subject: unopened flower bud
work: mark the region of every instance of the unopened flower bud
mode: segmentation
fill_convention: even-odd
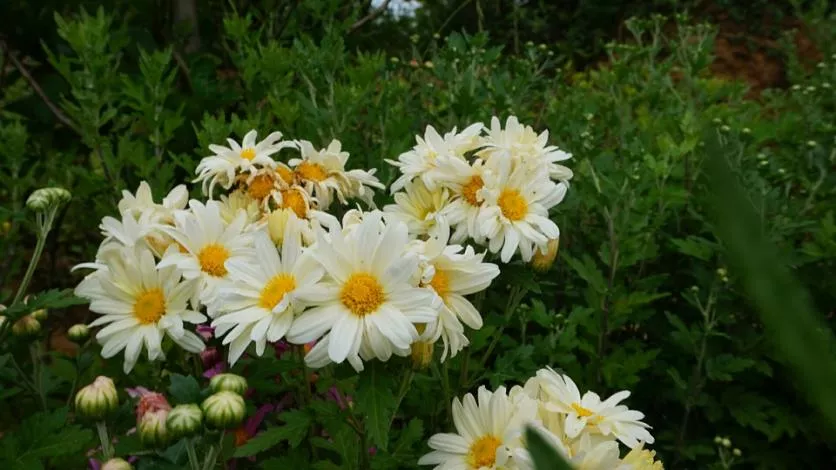
[[[26,315],[17,320],[12,327],[12,332],[17,336],[25,337],[28,336],[33,336],[40,332],[41,328],[40,322],[31,315]]]
[[[30,210],[41,212],[46,210],[51,207],[59,207],[68,202],[71,198],[70,192],[63,188],[57,187],[51,187],[49,188],[41,188],[34,191],[27,200],[26,205]]]
[[[85,341],[89,336],[89,329],[87,325],[83,324],[75,324],[68,329],[67,334],[70,340],[76,343],[81,343]]]
[[[75,407],[76,411],[80,416],[94,420],[99,420],[115,410],[118,406],[119,402],[116,388],[112,379],[104,376],[99,376],[90,384],[78,391],[75,397]]]
[[[168,432],[166,424],[170,410],[162,408],[146,412],[140,419],[137,424],[137,428],[141,443],[147,447],[163,447],[168,441]]]
[[[173,439],[178,439],[182,437],[187,437],[195,434],[201,429],[203,414],[198,405],[194,404],[182,404],[174,407],[168,414],[166,422],[167,431]]]
[[[719,445],[721,444],[723,439],[719,436],[715,436],[714,441],[715,444]]]
[[[818,145],[816,141],[812,140],[810,140],[806,142],[806,145],[810,148],[814,148]]]
[[[433,62],[429,61],[425,61],[424,63],[424,67],[430,69],[434,68],[434,66]]]
[[[48,310],[44,308],[33,311],[31,314],[32,317],[39,321],[44,321],[47,319],[48,315]]]
[[[220,391],[206,398],[201,405],[205,421],[209,427],[219,429],[229,429],[238,426],[243,420],[246,410],[245,404],[243,398],[239,394],[229,391]]]
[[[723,125],[721,126],[720,127],[720,131],[724,133],[726,133],[730,132],[731,129],[730,128],[728,125]]]
[[[3,325],[6,323],[7,319],[7,317],[0,315],[0,329],[2,329]]]
[[[416,341],[411,346],[411,356],[413,368],[419,370],[424,370],[428,368],[433,359],[434,351],[434,343],[426,341]]]
[[[112,458],[106,462],[101,466],[101,470],[133,470],[133,466],[125,460],[120,458]]]
[[[731,443],[730,439],[726,438],[723,438],[721,442],[722,446],[727,448],[731,447]]]
[[[559,238],[549,240],[544,250],[538,248],[536,249],[531,261],[531,265],[533,269],[540,272],[544,272],[549,270],[555,261],[558,252],[559,244]]]
[[[738,448],[734,448],[732,452],[733,452],[733,455],[737,457],[741,457],[742,455],[742,451]]]
[[[248,387],[246,379],[238,375],[229,373],[214,375],[210,381],[210,387],[213,393],[223,391],[227,391],[242,395],[245,393]]]

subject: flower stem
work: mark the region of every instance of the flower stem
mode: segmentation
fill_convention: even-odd
[[[111,445],[105,421],[99,421],[96,423],[96,427],[101,445],[102,448],[103,460],[106,461],[110,460],[113,456],[113,449]]]
[[[194,445],[194,440],[191,438],[186,438],[186,448],[191,470],[200,470],[199,460],[196,453]]]
[[[48,235],[53,223],[57,210],[52,207],[44,219],[39,213],[37,217],[38,225],[38,239],[32,256],[26,272],[23,279],[20,284],[12,303],[14,304],[20,301],[26,291],[43,252]]]
[[[36,340],[30,344],[30,351],[32,363],[33,378],[32,381],[35,391],[45,412],[47,409],[46,398],[43,390],[42,371],[40,357],[40,342]]]

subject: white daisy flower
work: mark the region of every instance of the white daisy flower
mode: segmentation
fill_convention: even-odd
[[[276,168],[263,168],[254,170],[247,174],[242,174],[238,176],[239,186],[239,190],[244,191],[248,197],[256,202],[258,207],[265,209],[269,208],[271,203],[281,204],[281,191],[286,189],[290,186],[282,176],[282,172],[276,170],[284,164],[277,164]]]
[[[567,376],[559,374],[549,368],[538,370],[537,376],[543,396],[547,398],[545,405],[548,410],[565,414],[564,430],[568,438],[575,438],[583,432],[614,437],[632,449],[642,443],[653,443],[654,439],[648,431],[649,426],[642,421],[644,414],[618,404],[630,395],[630,391],[620,391],[603,401],[594,392],[588,391],[582,396],[574,382]]]
[[[566,186],[561,183],[556,185],[541,173],[533,174],[520,165],[512,173],[509,164],[504,163],[497,165],[496,171],[491,173],[490,181],[486,181],[486,187],[483,191],[486,206],[478,214],[481,232],[488,240],[489,250],[494,253],[501,252],[500,257],[503,262],[508,262],[515,252],[519,251],[524,261],[528,261],[532,258],[535,247],[542,251],[546,251],[549,240],[559,238],[558,226],[548,218],[548,209],[561,201],[566,194]]]
[[[426,279],[422,282],[423,286],[433,291],[442,301],[438,320],[427,325],[424,337],[433,342],[442,339],[444,347],[441,360],[445,360],[448,354],[453,357],[469,343],[463,332],[462,323],[475,330],[481,329],[483,322],[481,315],[465,296],[485,290],[500,273],[497,265],[483,262],[484,254],[476,254],[471,246],[465,248],[458,245],[447,245],[449,237],[449,228],[443,218],[437,229],[428,241],[420,243],[420,253],[426,266]]]
[[[257,201],[252,198],[243,190],[237,190],[227,195],[221,195],[220,200],[220,214],[225,224],[230,224],[238,215],[238,211],[243,211],[246,215],[245,219],[248,227],[252,227],[257,222],[261,219],[262,214]]]
[[[452,201],[440,212],[455,229],[450,242],[457,243],[462,243],[469,237],[479,244],[484,244],[484,239],[479,222],[479,217],[485,201],[484,193],[485,179],[491,179],[487,174],[490,170],[485,166],[483,161],[478,159],[471,164],[464,160],[450,159],[439,167],[445,171],[444,186],[450,190]]]
[[[411,235],[420,236],[428,234],[431,229],[436,226],[438,216],[449,203],[449,194],[446,189],[439,187],[432,191],[428,190],[422,181],[419,179],[405,184],[404,191],[393,194],[395,204],[386,205],[383,209],[388,220],[398,221],[406,224]]]
[[[427,126],[424,137],[416,136],[416,144],[411,150],[401,154],[397,161],[385,160],[391,164],[399,168],[402,174],[390,187],[392,193],[399,191],[408,182],[416,178],[420,178],[428,189],[434,190],[439,179],[443,179],[445,173],[438,168],[439,164],[451,158],[464,159],[464,154],[475,149],[478,144],[478,136],[484,126],[480,122],[468,127],[459,133],[456,128],[442,136],[431,126]]]
[[[434,450],[419,459],[419,465],[434,465],[436,470],[474,470],[513,469],[517,466],[511,457],[522,444],[522,435],[525,423],[536,420],[536,402],[523,400],[515,402],[510,399],[504,387],[500,387],[494,392],[490,392],[483,386],[478,389],[478,400],[471,394],[465,395],[462,402],[457,398],[453,400],[452,412],[456,433],[441,433],[433,435],[429,441],[429,446]]]
[[[253,130],[246,134],[240,146],[234,139],[228,139],[229,147],[213,144],[208,147],[215,155],[203,158],[196,168],[197,177],[195,182],[202,182],[203,193],[211,197],[215,185],[219,185],[225,189],[229,189],[236,179],[236,175],[240,173],[248,173],[258,168],[276,168],[276,163],[270,156],[285,148],[294,146],[293,142],[287,141],[281,142],[282,133],[278,132],[273,132],[260,142],[256,143],[257,132]]]
[[[216,294],[217,284],[229,275],[225,265],[228,260],[241,259],[245,258],[251,250],[252,242],[252,235],[244,231],[246,223],[246,215],[244,211],[240,211],[230,224],[226,225],[221,216],[220,204],[216,201],[209,201],[205,204],[192,199],[189,203],[190,211],[177,211],[174,215],[174,227],[164,227],[165,232],[178,242],[178,246],[171,246],[165,253],[159,263],[159,267],[178,266],[185,279],[200,279],[192,296],[192,306],[198,309],[200,304],[209,305]],[[209,314],[214,315],[210,309]]]
[[[295,296],[296,289],[304,289],[309,293],[317,293],[316,285],[323,275],[323,269],[309,257],[302,254],[301,235],[301,222],[292,215],[285,228],[281,250],[281,256],[265,231],[259,231],[254,236],[255,247],[251,257],[244,259],[230,259],[226,264],[230,276],[220,285],[213,310],[220,313],[212,323],[217,337],[224,337],[223,344],[229,344],[229,362],[234,365],[252,341],[256,343],[256,354],[262,355],[267,342],[276,342],[287,333],[295,316],[304,306]]]
[[[197,324],[205,321],[205,316],[187,308],[187,300],[193,289],[192,281],[182,281],[180,272],[174,267],[157,270],[152,252],[143,247],[136,247],[107,252],[103,261],[106,266],[85,278],[76,290],[76,294],[90,299],[90,310],[103,315],[91,323],[91,327],[107,325],[97,333],[96,337],[103,347],[101,354],[106,358],[114,357],[119,351],[125,350],[124,372],[129,373],[135,365],[144,346],[151,361],[164,358],[161,341],[166,335],[186,351],[198,353],[204,349],[204,344],[196,334],[184,329],[184,322]]]
[[[538,135],[531,126],[522,125],[515,116],[509,116],[506,121],[504,130],[497,116],[492,118],[490,127],[486,131],[486,136],[481,139],[480,143],[483,148],[477,154],[486,160],[499,159],[506,159],[512,161],[515,166],[524,165],[535,171],[543,167],[547,168],[550,178],[561,181],[568,181],[574,175],[570,169],[557,163],[569,159],[572,155],[554,146],[547,146],[549,134],[547,129]]]
[[[328,362],[341,363],[347,359],[358,372],[363,369],[362,360],[377,358],[386,362],[392,354],[407,356],[410,352],[410,345],[419,338],[415,323],[432,323],[437,317],[438,305],[432,292],[411,285],[410,278],[419,266],[417,256],[404,254],[404,249],[408,240],[407,227],[400,223],[384,225],[380,210],[364,214],[363,221],[345,233],[337,227],[332,227],[327,238],[323,231],[318,231],[316,244],[309,248],[309,253],[325,269],[331,280],[314,289],[301,289],[297,294],[299,299],[318,306],[306,311],[295,320],[287,336],[289,341],[299,344],[320,340],[305,359],[314,368]]]
[[[152,212],[151,218],[156,221],[170,222],[172,213],[177,210],[181,210],[185,208],[187,204],[189,195],[188,190],[185,185],[179,185],[172,189],[160,204],[154,203],[152,192],[149,185],[146,181],[142,181],[139,186],[135,194],[133,194],[126,190],[122,191],[122,198],[118,203],[119,212],[123,214],[127,212],[136,218],[148,211]]]
[[[316,201],[318,209],[325,210],[329,208],[335,195],[342,205],[347,204],[347,198],[359,197],[372,205],[373,190],[369,188],[385,188],[374,175],[375,169],[367,171],[358,169],[346,171],[345,167],[350,153],[342,151],[341,142],[335,139],[325,149],[317,150],[311,142],[303,140],[297,142],[302,158],[291,159],[288,163],[293,167],[295,176],[299,182]]]

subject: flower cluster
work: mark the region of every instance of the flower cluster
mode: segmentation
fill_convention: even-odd
[[[602,401],[598,395],[591,391],[581,394],[577,386],[569,377],[548,368],[539,371],[522,386],[515,386],[508,391],[504,386],[492,392],[481,386],[475,397],[469,393],[461,400],[453,399],[452,414],[456,432],[437,434],[430,438],[429,446],[434,450],[420,459],[419,464],[433,465],[437,468],[527,470],[534,468],[524,436],[527,425],[537,432],[575,468],[587,470],[662,470],[663,464],[655,458],[655,452],[644,448],[644,444],[652,444],[655,440],[648,431],[649,426],[641,421],[645,415],[620,403],[631,395],[629,391],[621,391]],[[622,458],[620,443],[630,449]]]
[[[346,170],[348,155],[336,140],[321,150],[306,141],[282,141],[278,132],[257,143],[255,131],[248,133],[241,144],[230,139],[229,147],[209,146],[215,154],[199,162],[196,181],[202,183],[205,200],[191,199],[185,186],[177,186],[158,204],[144,181],[134,194],[124,190],[117,217],[105,217],[100,227],[104,236],[95,261],[78,266],[93,269],[76,288],[76,294],[90,300],[90,310],[101,315],[90,326],[104,326],[96,335],[106,359],[124,351],[124,372],[133,369],[144,349],[150,361],[164,359],[163,339],[168,338],[188,352],[203,352],[204,340],[187,325],[210,326],[228,349],[228,362],[233,365],[249,349],[260,357],[268,344],[282,340],[310,346],[305,362],[312,367],[345,362],[362,371],[364,361],[401,356],[442,344],[441,361],[453,356],[468,344],[465,328],[481,329],[481,313],[464,297],[486,289],[499,273],[498,266],[484,261],[485,254],[450,241],[455,236],[445,215],[439,213],[430,229],[417,231],[395,212],[374,210],[373,189],[383,187],[371,170]],[[505,159],[500,142],[483,139],[479,167]],[[365,201],[372,210],[347,210],[340,219],[327,211],[354,198]],[[298,153],[284,162],[272,157],[284,150]],[[533,206],[525,221],[539,221],[541,211]],[[455,152],[464,152],[472,143],[453,144]],[[523,162],[509,166],[518,173]],[[526,159],[525,168],[538,166]]]
[[[549,217],[549,210],[562,201],[568,189],[568,182],[573,175],[570,169],[557,163],[572,158],[570,154],[548,144],[548,131],[537,134],[532,127],[523,125],[513,116],[508,118],[503,128],[498,118],[494,117],[489,128],[476,123],[459,132],[455,129],[441,136],[433,127],[427,127],[424,137],[417,137],[417,145],[390,163],[398,167],[402,175],[391,185],[396,203],[383,208],[386,212],[407,224],[411,233],[422,235],[429,232],[443,217],[455,228],[451,239],[456,244],[468,239],[487,246],[492,253],[500,253],[502,262],[508,262],[517,251],[524,261],[529,261],[537,253],[548,253],[550,242],[554,243],[559,237],[558,227]]]

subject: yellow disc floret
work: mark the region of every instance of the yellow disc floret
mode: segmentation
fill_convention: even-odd
[[[375,276],[367,273],[355,273],[350,276],[343,286],[340,295],[340,299],[344,306],[356,316],[361,317],[373,312],[384,302],[385,298],[383,288]]]
[[[166,302],[164,292],[159,288],[152,288],[144,291],[137,296],[133,308],[133,316],[143,325],[157,323],[162,316],[164,316],[166,309]]]
[[[277,305],[278,305],[287,293],[293,291],[296,286],[295,278],[289,274],[282,273],[272,277],[261,291],[259,298],[259,306],[270,311]]]
[[[204,246],[198,254],[198,258],[202,271],[212,276],[218,277],[222,277],[226,275],[227,271],[224,265],[225,261],[229,258],[230,254],[227,248],[221,244],[211,243]]]

